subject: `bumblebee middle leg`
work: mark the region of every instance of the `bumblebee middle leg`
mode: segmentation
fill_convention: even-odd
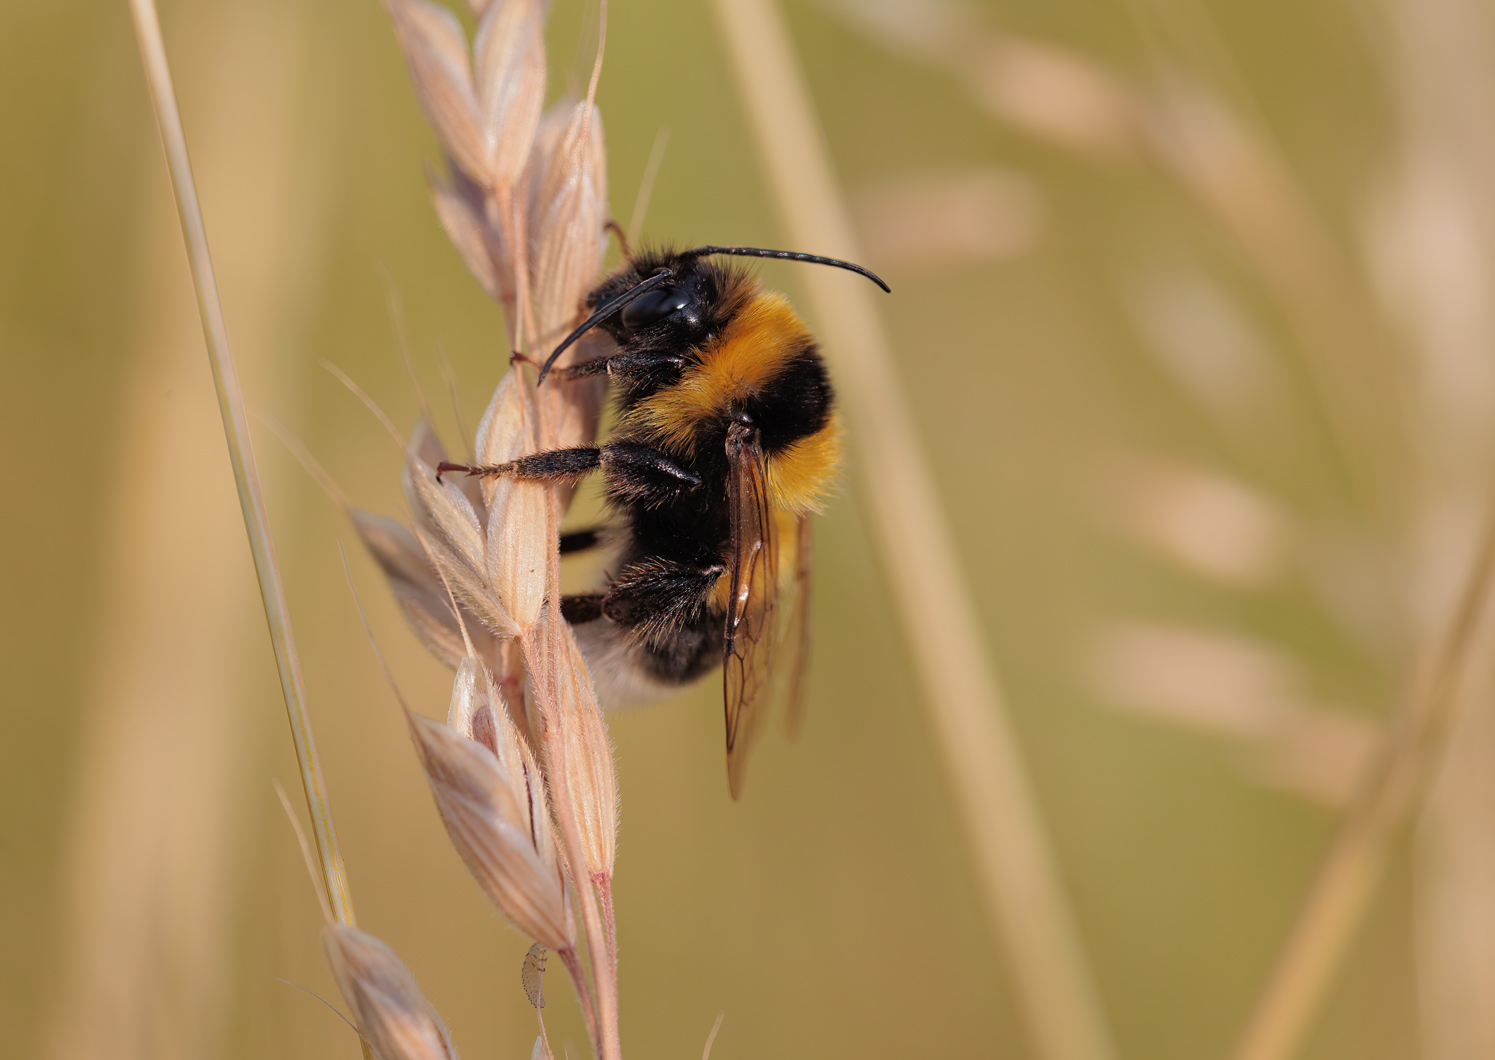
[[[607,476],[609,491],[620,498],[652,505],[672,503],[684,493],[701,485],[701,478],[677,463],[664,453],[647,445],[625,442],[612,442],[603,446],[553,450],[532,454],[508,463],[496,465],[466,465],[443,462],[437,466],[438,477],[447,471],[459,471],[473,475],[509,476],[532,481],[573,483],[601,467]]]
[[[624,351],[612,355],[596,358],[565,367],[552,369],[549,377],[563,381],[577,380],[603,374],[636,377],[657,378],[663,381],[678,376],[686,361],[678,355],[653,352],[647,353]]]

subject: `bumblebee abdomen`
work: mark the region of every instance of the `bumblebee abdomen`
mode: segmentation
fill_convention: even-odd
[[[769,457],[767,461],[767,476],[770,501],[776,510],[797,515],[819,510],[836,483],[840,467],[843,445],[843,432],[839,416],[832,413],[817,430],[794,441]]]

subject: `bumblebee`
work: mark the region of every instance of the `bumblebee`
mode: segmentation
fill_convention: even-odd
[[[609,699],[643,699],[683,686],[722,664],[729,789],[740,796],[747,753],[766,710],[773,673],[784,674],[791,728],[800,714],[807,651],[811,514],[819,507],[838,470],[842,442],[833,389],[815,341],[787,301],[743,270],[711,260],[719,256],[764,257],[828,265],[856,272],[889,289],[874,273],[848,262],[806,254],[746,247],[707,246],[681,251],[647,251],[634,256],[587,297],[590,316],[552,352],[540,370],[539,383],[609,376],[617,414],[613,435],[604,445],[543,451],[496,467],[442,463],[438,470],[571,484],[600,469],[612,521],[607,527],[562,535],[563,554],[608,544],[616,554],[602,591],[563,596],[562,609]],[[571,344],[597,326],[615,339],[617,352],[559,369],[554,363]]]

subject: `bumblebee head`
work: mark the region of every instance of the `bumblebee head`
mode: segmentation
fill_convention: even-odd
[[[596,310],[549,355],[539,374],[541,384],[552,365],[569,346],[599,324],[622,343],[635,336],[656,330],[674,345],[693,346],[711,332],[713,315],[728,307],[721,306],[728,273],[705,259],[715,255],[744,256],[808,262],[846,269],[864,275],[886,291],[891,289],[875,274],[861,266],[841,260],[795,252],[745,247],[708,245],[684,251],[642,255],[598,288],[588,301]]]
[[[610,333],[621,345],[646,337],[650,344],[682,349],[701,343],[733,310],[740,278],[703,258],[666,252],[640,255],[631,264],[629,269],[616,275],[595,292],[589,302],[600,309],[604,301],[628,298],[622,309],[600,320],[598,325]],[[647,287],[647,283],[659,276],[659,286]]]
[[[706,323],[706,301],[718,293],[712,289],[719,285],[701,268],[702,262],[698,259],[694,261],[680,261],[668,269],[670,274],[667,281],[635,298],[610,320],[602,321],[603,326],[624,335],[637,333],[660,324],[667,324],[688,331],[698,330]],[[647,273],[652,276],[659,272],[657,267]]]

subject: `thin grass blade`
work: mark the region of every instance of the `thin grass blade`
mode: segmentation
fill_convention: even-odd
[[[204,226],[154,0],[130,0],[131,12],[181,223],[237,489],[264,607],[315,837],[324,888],[338,921],[350,926],[356,921],[306,706],[304,685],[252,448],[248,422],[226,332]]]

